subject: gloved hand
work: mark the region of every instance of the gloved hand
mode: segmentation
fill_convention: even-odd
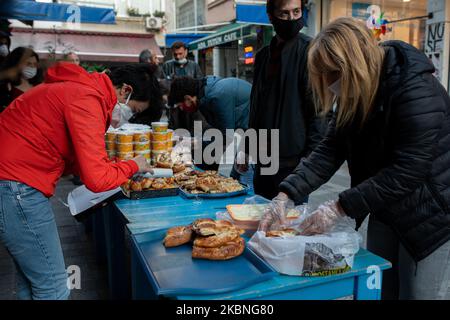
[[[302,222],[298,229],[301,235],[309,236],[317,234],[322,234],[328,232],[338,219],[343,217],[346,215],[344,211],[340,205],[338,201],[328,201],[318,207],[318,209]]]
[[[258,230],[266,232],[272,227],[274,227],[278,225],[282,225],[286,224],[286,220],[287,214],[290,210],[294,208],[294,203],[287,195],[283,193],[279,193],[272,201],[269,205],[264,214],[261,220],[259,225]]]

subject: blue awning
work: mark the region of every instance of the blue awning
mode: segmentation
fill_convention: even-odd
[[[191,42],[202,38],[206,36],[208,36],[209,35],[204,33],[198,34],[181,33],[179,34],[166,34],[165,39],[165,43],[166,47],[171,47],[173,43],[179,41],[183,42],[187,45]]]
[[[236,3],[236,22],[241,23],[250,23],[263,25],[270,24],[266,11],[266,5],[254,4],[244,4]]]
[[[267,15],[266,8],[266,4],[250,4],[236,3],[236,22],[241,23],[249,23],[261,25],[269,25],[271,24]],[[303,16],[305,21],[305,25],[307,26],[309,10],[304,8],[303,12]]]
[[[115,24],[115,14],[112,9],[70,5],[71,4],[42,3],[31,0],[2,0],[0,3],[0,18],[9,19],[47,21],[72,22],[107,24]]]

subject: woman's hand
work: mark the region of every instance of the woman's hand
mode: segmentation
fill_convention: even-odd
[[[309,236],[317,234],[322,234],[328,232],[338,219],[343,217],[346,215],[344,211],[340,205],[338,201],[329,201],[319,206],[317,210],[311,214],[312,215],[305,219],[299,227],[300,233],[302,235]]]
[[[153,174],[153,168],[151,168],[147,160],[144,156],[138,156],[136,157],[131,160],[135,161],[139,168],[138,172],[149,172]]]
[[[264,214],[260,222],[258,230],[266,232],[266,231],[270,230],[271,227],[276,224],[282,225],[286,224],[286,220],[287,214],[290,209],[294,208],[294,203],[286,194],[281,192],[272,201],[269,205]]]

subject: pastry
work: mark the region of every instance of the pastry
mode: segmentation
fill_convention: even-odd
[[[216,227],[216,234],[211,236],[197,236],[194,242],[194,246],[200,247],[211,248],[223,246],[227,243],[237,239],[240,235],[239,230],[235,228],[225,227],[219,228],[221,227]]]
[[[215,234],[215,230],[216,224],[214,220],[209,218],[206,218],[202,219],[197,219],[192,225],[192,229],[198,234],[204,236],[212,235]]]
[[[296,230],[288,228],[281,230],[274,230],[266,232],[266,237],[293,237],[299,234],[298,233]]]
[[[192,253],[192,258],[206,259],[211,260],[226,260],[234,258],[242,254],[245,248],[245,242],[243,238],[239,237],[235,241],[231,241],[227,243],[222,246],[213,248],[209,248],[194,246]]]
[[[190,226],[178,226],[176,227],[170,228],[167,232],[166,236],[163,241],[165,247],[174,247],[182,245],[187,243],[191,240],[192,236],[192,230]]]
[[[162,178],[157,178],[159,179],[155,179],[152,184],[152,189],[159,190],[164,189],[166,186],[165,180]]]
[[[144,178],[142,182],[141,183],[142,189],[150,189],[154,180],[155,179],[149,178]]]
[[[130,185],[131,190],[134,191],[139,192],[137,191],[142,191],[142,189],[141,182],[137,181],[132,181]]]
[[[172,169],[174,173],[178,173],[183,171],[187,168],[182,164],[175,164],[172,168]]]

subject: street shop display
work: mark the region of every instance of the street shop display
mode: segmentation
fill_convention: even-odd
[[[212,170],[202,171],[196,170],[182,174],[179,174],[176,178],[176,180],[182,190],[188,194],[194,195],[209,194],[222,194],[233,193],[241,191],[244,191],[245,187],[238,181],[230,177],[225,177]]]
[[[129,198],[134,200],[150,198],[170,196],[174,196],[178,194],[178,186],[175,182],[174,177],[154,177],[149,173],[137,173],[130,179],[121,186],[122,191],[125,196]]]
[[[105,134],[105,141],[107,154],[110,159],[119,161],[132,159],[137,156],[141,155],[150,160],[150,139],[151,129],[149,126],[136,124],[125,124],[119,128],[115,129],[111,127]]]
[[[300,225],[311,213],[307,206],[302,206],[301,213],[298,219],[285,226],[278,226],[274,229],[266,232],[261,231],[257,231],[249,241],[248,244],[254,251],[277,271],[282,274],[297,276],[323,276],[344,273],[350,270],[353,265],[354,257],[360,247],[361,237],[355,229],[355,221],[348,217],[342,217],[333,227],[330,231],[324,234],[319,234],[311,236],[303,236]]]
[[[149,160],[154,160],[163,153],[171,152],[173,148],[173,130],[168,130],[168,124],[163,122],[159,122],[157,123],[152,123],[155,129],[147,125],[135,124],[125,124],[119,128],[110,128],[105,135],[105,143],[108,156],[111,160],[115,160],[119,161],[124,160],[129,160],[137,156],[143,156]]]
[[[195,220],[190,226],[179,226],[171,228],[167,231],[166,235],[163,241],[165,248],[175,247],[187,244],[193,242],[192,254],[192,258],[212,260],[228,260],[236,257],[242,254],[245,248],[245,241],[241,236],[245,231],[238,228],[228,221],[224,220],[215,220],[207,218]]]
[[[168,122],[151,122],[152,131],[150,133],[151,151],[151,155],[152,163],[158,162],[156,161],[166,154],[171,154],[173,147],[173,130],[168,130]]]

